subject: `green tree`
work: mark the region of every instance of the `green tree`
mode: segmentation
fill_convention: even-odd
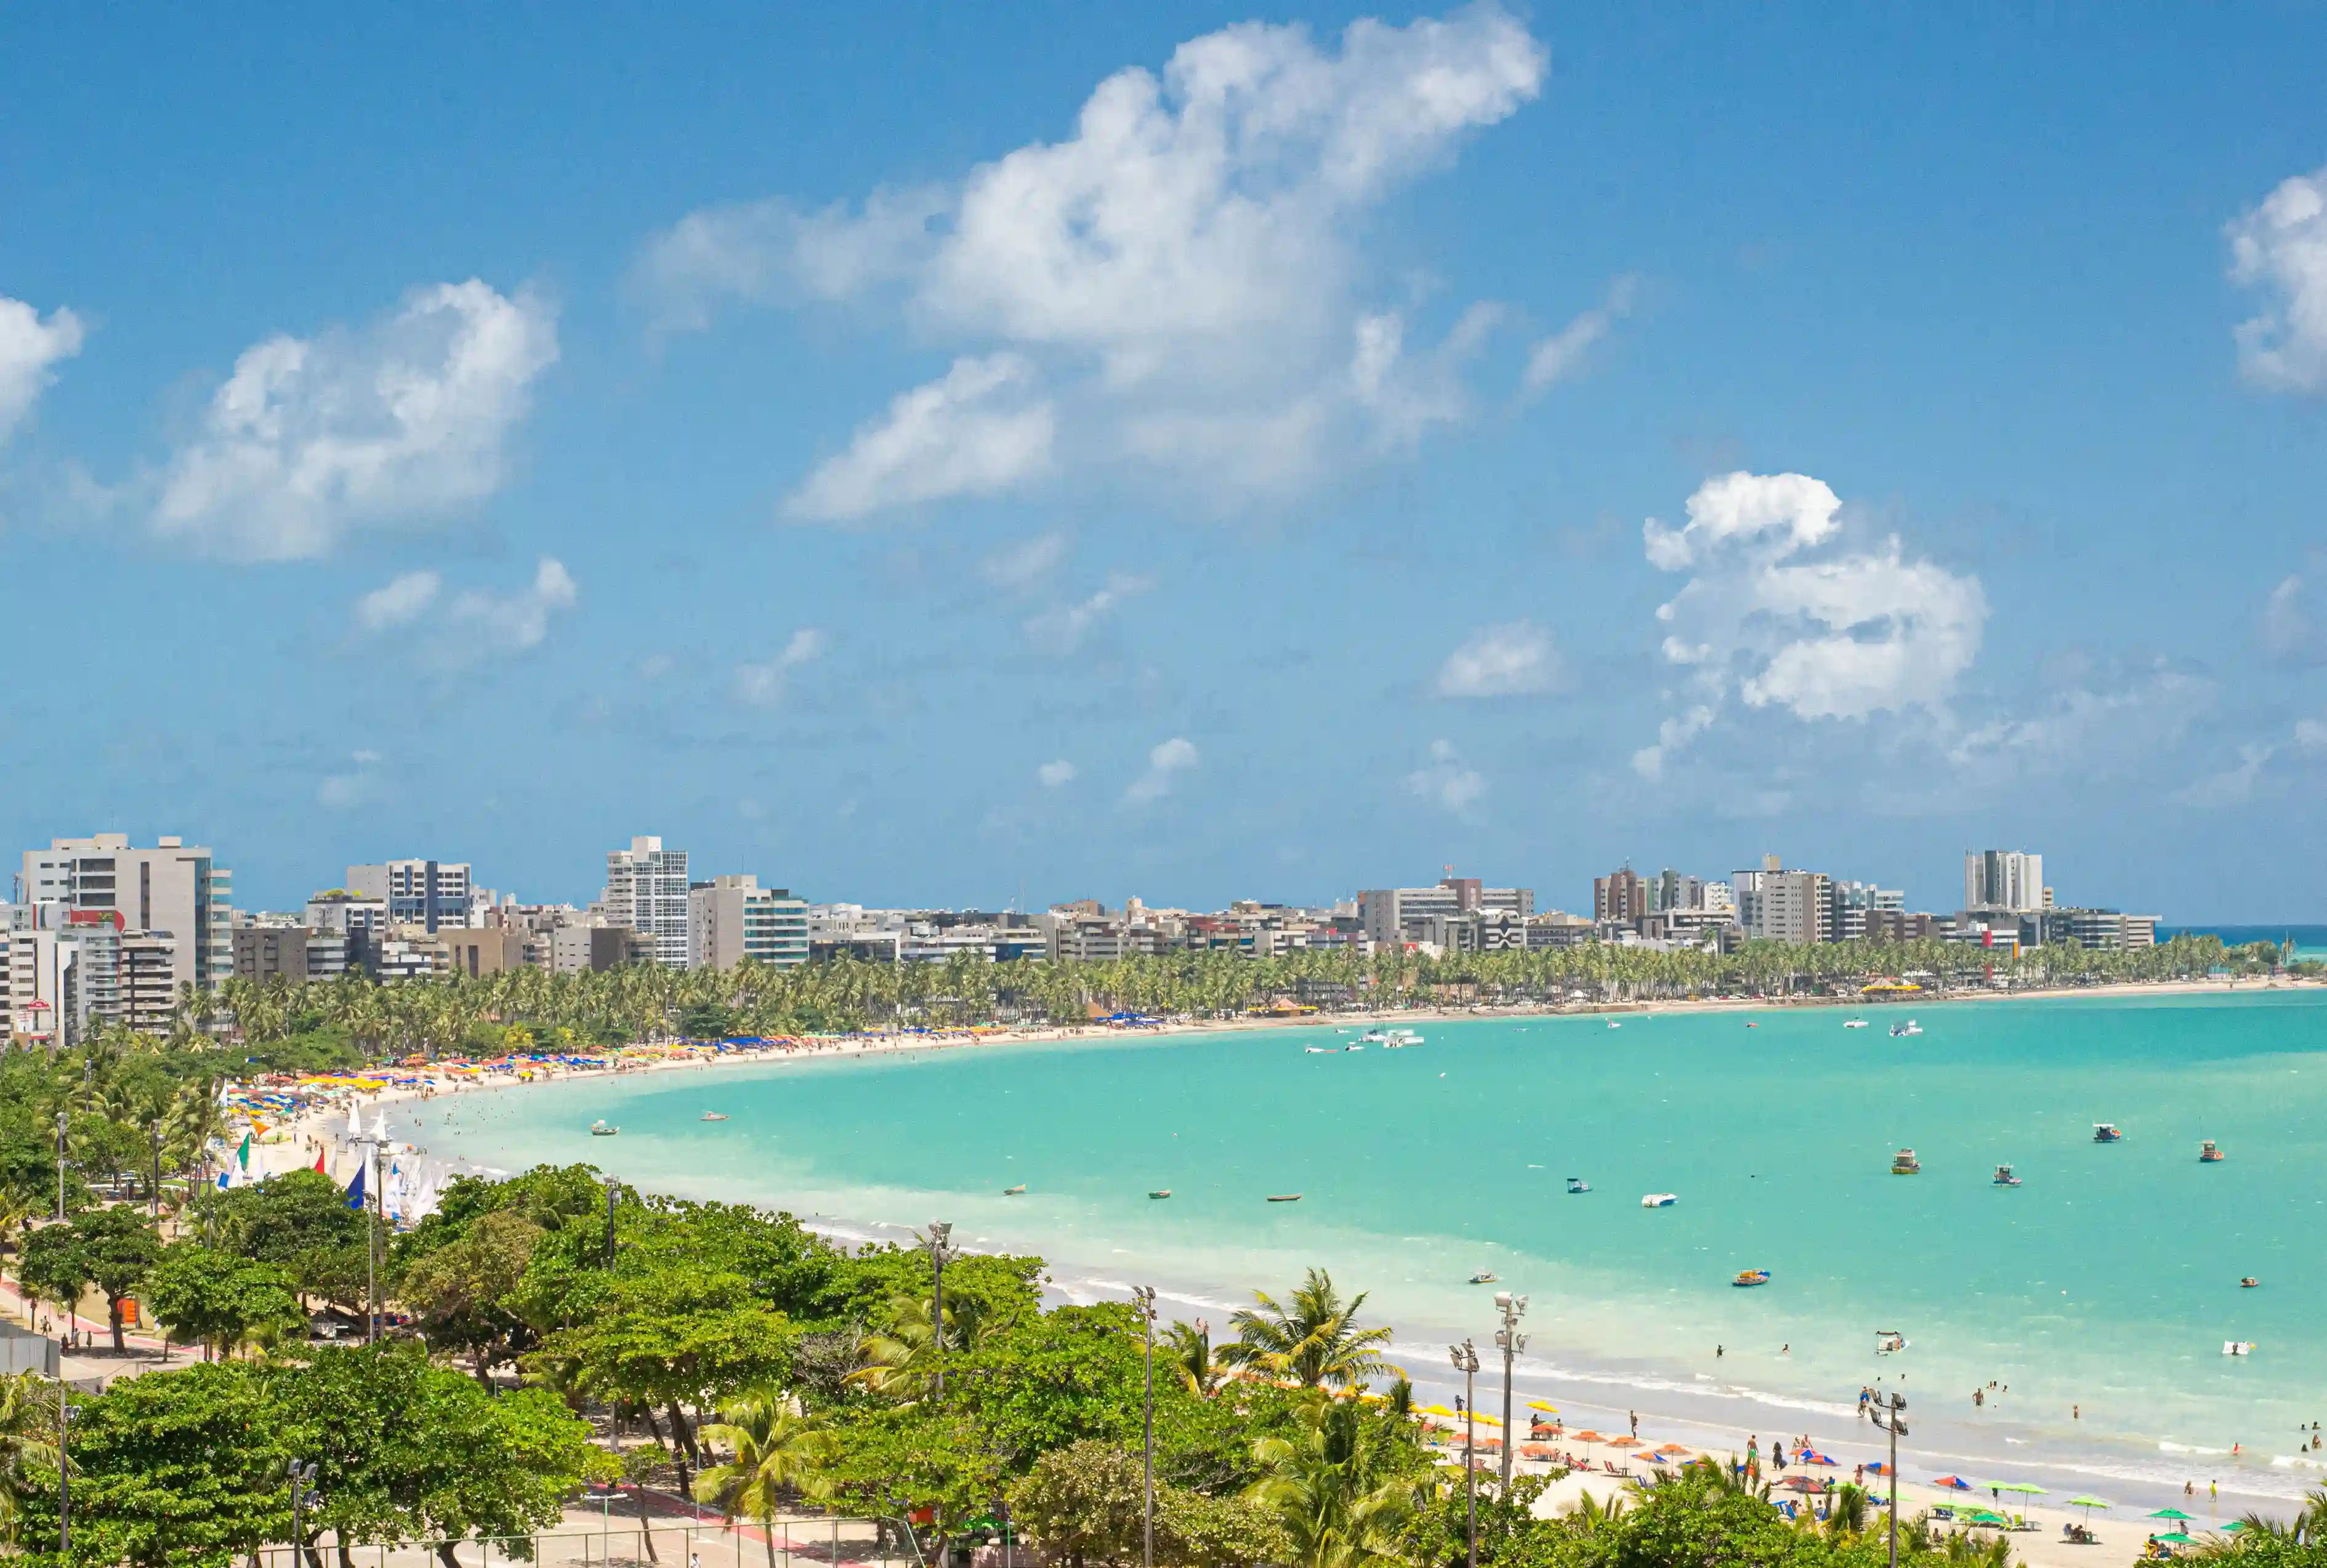
[[[208,1198],[218,1245],[255,1261],[277,1265],[289,1271],[299,1292],[346,1305],[359,1304],[363,1272],[367,1215],[349,1208],[345,1193],[328,1175],[304,1169],[279,1174],[260,1184],[239,1188]]]
[[[1303,1401],[1298,1429],[1290,1436],[1260,1438],[1254,1444],[1255,1459],[1266,1471],[1248,1496],[1275,1517],[1292,1546],[1286,1561],[1296,1568],[1368,1568],[1404,1563],[1403,1539],[1420,1510],[1426,1483],[1403,1425],[1375,1416],[1352,1401],[1332,1399],[1318,1390]]]
[[[59,1472],[56,1417],[60,1388],[32,1373],[0,1376],[0,1544],[14,1545],[18,1541],[20,1522],[26,1499],[54,1489]]]
[[[154,1314],[174,1338],[205,1346],[205,1358],[229,1352],[248,1335],[287,1331],[304,1323],[289,1273],[279,1265],[258,1263],[232,1253],[190,1242],[169,1245],[146,1274],[146,1298]]]
[[[25,1238],[18,1256],[17,1275],[28,1298],[49,1302],[68,1313],[74,1311],[90,1282],[89,1259],[71,1224],[51,1224],[31,1232]]]
[[[827,1423],[805,1412],[796,1396],[768,1387],[746,1391],[720,1405],[721,1422],[704,1424],[700,1435],[706,1444],[725,1445],[734,1456],[726,1462],[708,1467],[696,1478],[693,1490],[697,1500],[718,1506],[729,1522],[745,1517],[761,1522],[770,1564],[777,1559],[773,1523],[786,1492],[796,1492],[813,1500],[829,1493],[826,1470],[834,1451],[834,1438]]]
[[[513,1304],[545,1230],[513,1211],[499,1211],[483,1216],[455,1240],[420,1257],[406,1269],[396,1290],[433,1349],[468,1356],[478,1381],[490,1385],[491,1370],[533,1349],[537,1337]]]
[[[71,1226],[88,1279],[106,1298],[113,1347],[117,1356],[124,1351],[123,1305],[141,1286],[164,1247],[151,1221],[134,1209],[118,1207],[87,1211],[74,1219]]]
[[[1358,1328],[1355,1319],[1367,1296],[1364,1292],[1343,1302],[1327,1270],[1311,1268],[1285,1307],[1265,1293],[1256,1292],[1257,1308],[1238,1311],[1232,1320],[1240,1339],[1218,1351],[1220,1360],[1293,1380],[1305,1387],[1348,1388],[1360,1384],[1380,1366],[1378,1347],[1390,1339],[1389,1327]]]

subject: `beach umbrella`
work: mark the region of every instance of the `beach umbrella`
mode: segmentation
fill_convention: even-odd
[[[2191,1543],[2194,1539],[2185,1532],[2177,1531],[2152,1536],[2153,1540],[2179,1545]]]
[[[1659,1456],[1678,1457],[1685,1457],[1695,1451],[1687,1445],[1677,1443],[1666,1443],[1653,1451]]]
[[[1559,1414],[1558,1409],[1548,1403],[1541,1401],[1528,1401],[1525,1408],[1553,1414]]]
[[[2146,1517],[2182,1521],[2191,1520],[2193,1516],[2174,1508],[2170,1507],[2149,1514]]]
[[[1944,1489],[1955,1490],[1973,1490],[1972,1484],[1958,1477],[1950,1475],[1935,1479],[1932,1484]]]
[[[2234,1533],[2244,1531],[2249,1527],[2243,1520],[2233,1520],[2215,1527],[2224,1532]]]
[[[2010,1521],[2003,1516],[1989,1510],[1974,1507],[1967,1512],[1968,1522],[1980,1525],[2001,1526],[2008,1525]]]
[[[1526,1444],[1517,1451],[1522,1457],[1533,1460],[1545,1461],[1550,1460],[1554,1455],[1554,1451],[1548,1444]]]
[[[2112,1506],[2107,1501],[2089,1496],[2069,1499],[2069,1505],[2086,1508],[2088,1521],[2090,1517],[2090,1510],[2096,1507],[2106,1509]]]
[[[1606,1440],[1593,1430],[1587,1429],[1568,1434],[1573,1441],[1587,1443],[1602,1443]]]
[[[1642,1446],[1639,1440],[1626,1435],[1620,1435],[1607,1440],[1607,1446],[1622,1449]]]
[[[1431,1405],[1420,1408],[1422,1414],[1449,1417],[1453,1417],[1456,1413],[1442,1405]]]
[[[1804,1450],[1798,1452],[1795,1461],[1799,1464],[1822,1466],[1829,1468],[1839,1468],[1836,1461],[1814,1450]]]
[[[1883,1461],[1878,1461],[1869,1463],[1866,1467],[1869,1473],[1888,1478],[1893,1474],[1892,1470]]]

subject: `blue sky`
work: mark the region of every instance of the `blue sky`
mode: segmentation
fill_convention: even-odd
[[[354,860],[433,853],[531,899],[589,897],[608,849],[644,832],[815,897],[933,903],[1326,897],[1459,867],[1573,909],[1616,862],[1721,874],[1767,852],[1950,908],[1967,845],[2039,848],[2061,896],[2203,919],[2319,915],[2327,751],[2327,14],[2310,8],[2056,7],[2033,18],[1791,7],[1404,10],[1026,6],[416,9],[305,33],[285,11],[11,11],[0,23],[0,565],[11,616],[0,840],[108,828],[212,842],[253,905],[287,905]]]

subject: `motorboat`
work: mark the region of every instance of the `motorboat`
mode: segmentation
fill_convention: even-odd
[[[1843,1026],[1846,1030],[1854,1029],[1864,1029],[1870,1027],[1869,1022],[1863,1019],[1852,1019],[1846,1022]]]
[[[1166,1199],[1172,1197],[1173,1193],[1171,1189],[1164,1189],[1160,1190],[1151,1190],[1147,1195],[1150,1199]]]
[[[2010,1164],[2000,1164],[1996,1167],[1993,1179],[1993,1184],[2006,1187],[2015,1187],[2023,1184],[2022,1179],[2017,1177]]]
[[[1660,1209],[1675,1206],[1677,1200],[1676,1194],[1667,1193],[1651,1193],[1644,1195],[1640,1200],[1640,1206],[1646,1209]]]
[[[1474,1284],[1499,1283],[1499,1276],[1492,1272],[1481,1270],[1476,1273],[1471,1277],[1468,1283]]]
[[[2102,1123],[2094,1125],[2092,1142],[2098,1143],[2113,1143],[2122,1141],[2123,1134],[2120,1129],[2113,1124]]]
[[[1879,1355],[1895,1354],[1902,1351],[1908,1348],[1910,1342],[1902,1331],[1877,1330],[1875,1353]]]
[[[2224,1341],[2221,1353],[2226,1356],[2243,1357],[2250,1355],[2256,1348],[2256,1342],[2239,1341]]]
[[[699,1119],[704,1122],[723,1122],[730,1118],[724,1114],[706,1110]]]
[[[1410,1030],[1400,1029],[1388,1031],[1380,1042],[1384,1049],[1400,1049],[1424,1043],[1424,1037]]]
[[[1903,1148],[1895,1153],[1891,1167],[1891,1173],[1897,1175],[1918,1174],[1921,1168],[1919,1160],[1911,1148]]]
[[[1345,1051],[1350,1052],[1361,1051],[1367,1048],[1363,1043],[1353,1043],[1341,1049]]]
[[[1621,1022],[1616,1020],[1612,1019],[1606,1022],[1609,1029],[1617,1029],[1621,1027]]]
[[[1301,1201],[1303,1195],[1299,1193],[1268,1195],[1266,1200],[1270,1203],[1286,1203]]]
[[[1911,1019],[1904,1022],[1892,1025],[1889,1032],[1893,1039],[1920,1035],[1923,1031],[1917,1021]]]
[[[1305,1054],[1337,1054],[1340,1048],[1332,1048],[1311,1046],[1304,1048]]]
[[[2226,1157],[2213,1140],[2206,1140],[2201,1143],[2201,1149],[2198,1158],[2201,1162],[2220,1162]]]
[[[1007,1196],[1023,1195],[1026,1190],[1025,1184],[1022,1184],[1004,1189],[1001,1195]]]
[[[2258,1287],[2259,1282],[2256,1276],[2243,1276],[2239,1282],[2240,1289],[2251,1289]]]
[[[619,1134],[619,1127],[610,1125],[603,1120],[593,1122],[589,1130],[592,1136],[611,1136]]]
[[[1732,1283],[1734,1287],[1745,1288],[1764,1285],[1770,1282],[1771,1273],[1767,1269],[1751,1268],[1737,1273]]]
[[[1589,1193],[1592,1190],[1589,1181],[1583,1178],[1571,1176],[1566,1179],[1566,1190],[1570,1195]]]
[[[1360,1041],[1378,1043],[1386,1040],[1387,1036],[1383,1030],[1376,1028],[1368,1030],[1360,1035]]]

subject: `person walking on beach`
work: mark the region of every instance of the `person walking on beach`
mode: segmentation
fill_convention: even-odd
[[[1760,1473],[1760,1456],[1758,1447],[1758,1433],[1749,1436],[1746,1458],[1746,1470],[1748,1482],[1758,1480]]]
[[[1638,1434],[1639,1418],[1636,1411],[1628,1411],[1631,1435],[1637,1438]]]

